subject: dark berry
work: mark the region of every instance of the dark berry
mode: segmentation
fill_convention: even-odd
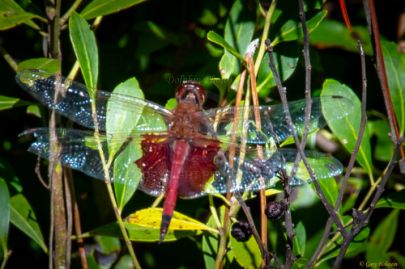
[[[284,214],[284,213],[287,208],[287,207],[284,201],[272,201],[268,203],[265,212],[266,216],[271,220],[275,220],[281,218]]]
[[[238,222],[237,222],[232,225],[231,234],[237,241],[242,242],[246,242],[251,237],[252,233],[252,229],[246,221],[240,221]]]

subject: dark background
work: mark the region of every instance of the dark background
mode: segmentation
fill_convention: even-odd
[[[174,95],[175,88],[184,77],[202,78],[209,77],[219,77],[218,66],[221,49],[207,49],[206,33],[211,29],[222,35],[227,14],[233,1],[156,1],[152,0],[129,9],[105,17],[96,32],[100,61],[100,89],[107,91],[133,75],[138,79],[147,99],[163,104]],[[41,186],[33,172],[36,162],[36,157],[25,152],[27,145],[18,136],[23,130],[47,124],[46,122],[26,113],[22,107],[0,112],[0,156],[11,165],[24,188],[23,193],[31,203],[46,237],[49,232],[43,228],[49,226],[49,192]],[[200,268],[204,266],[202,255],[194,242],[189,239],[182,239],[175,243],[159,244],[135,243],[135,249],[142,265],[146,268]],[[312,47],[313,57],[319,57],[313,72],[313,89],[320,88],[324,78],[332,77],[358,90],[361,88],[360,66],[358,54],[336,49],[321,49]],[[80,203],[82,226],[83,231],[87,231],[103,223],[108,223],[114,219],[103,183],[91,180],[79,173],[74,173],[78,199]],[[16,61],[43,56],[42,48],[43,40],[36,32],[27,26],[22,25],[13,29],[0,32],[0,45],[7,50]],[[27,266],[45,269],[47,265],[47,256],[23,234],[11,226],[9,245],[13,252],[8,264],[8,268],[21,268]],[[404,12],[405,5],[403,0],[385,1],[376,1],[381,34],[387,39],[397,41],[397,26],[399,13]],[[17,86],[14,79],[15,73],[4,60],[0,60],[0,94],[34,101]],[[368,109],[383,111],[381,92],[371,58],[367,58],[368,80]],[[187,215],[204,220],[207,216],[208,204],[207,198],[193,200],[179,201],[177,210]],[[304,85],[304,72],[302,58],[298,68],[286,84],[293,99],[302,97]],[[63,30],[61,37],[64,75],[68,72],[75,59],[70,43],[67,30]],[[361,1],[347,1],[348,9],[353,25],[366,25]],[[139,192],[135,197],[130,210],[143,208],[151,204],[153,199]],[[44,3],[40,1],[24,2],[20,4],[30,11],[44,16]],[[326,6],[330,10],[328,17],[342,21],[337,1],[329,1]],[[147,22],[152,22],[164,30],[167,38],[161,39],[152,34],[145,26]],[[207,12],[211,12],[217,18],[207,23],[202,19]],[[372,227],[380,220],[379,215],[385,210],[379,210],[372,218]],[[401,245],[402,229],[399,229],[397,247]],[[207,84],[208,90],[216,94],[215,86]],[[63,6],[65,12],[72,1],[64,1]],[[295,7],[297,1],[285,1]],[[46,165],[41,171],[46,177]]]

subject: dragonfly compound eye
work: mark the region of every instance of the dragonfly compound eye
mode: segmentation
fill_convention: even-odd
[[[178,88],[176,92],[176,98],[178,102],[184,101],[195,102],[200,106],[202,106],[205,101],[206,96],[204,87],[202,85],[195,81],[184,81]]]

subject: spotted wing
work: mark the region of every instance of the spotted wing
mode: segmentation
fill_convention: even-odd
[[[27,150],[43,158],[49,160],[54,159],[59,160],[63,165],[82,172],[87,175],[97,179],[103,180],[107,177],[105,177],[103,165],[93,132],[71,129],[57,129],[55,130],[58,143],[62,146],[60,152],[54,153],[51,152],[51,143],[55,143],[55,139],[50,139],[50,129],[46,128],[39,128],[26,131],[20,135],[29,136],[33,136],[34,140]],[[154,174],[154,184],[150,181],[145,181],[145,175],[138,186],[141,190],[151,195],[157,196],[164,192],[166,183],[169,173],[169,160],[165,158],[165,147],[157,144],[153,143],[155,154],[160,156],[149,163],[154,165],[152,170],[156,171]],[[116,143],[122,146],[121,151],[116,154],[118,155],[128,147],[135,147],[131,150],[139,150],[139,145],[145,139],[141,136],[121,136],[115,133],[113,139],[110,143]],[[115,155],[109,170],[110,176],[115,184],[127,184],[127,177],[114,177],[114,169]],[[101,134],[101,146],[106,161],[110,159],[109,152],[109,147],[107,144],[107,137]],[[135,158],[134,160],[129,160],[123,163],[124,169],[139,168]],[[162,140],[164,136],[162,133],[160,137]],[[149,175],[148,179],[152,178]]]
[[[240,162],[239,157],[234,157],[233,169],[231,169],[229,161],[229,156],[224,155],[222,161],[218,161],[218,169],[215,173],[212,183],[207,186],[206,193],[227,193],[227,179],[230,178],[230,192],[234,192],[257,191],[261,189],[267,189],[275,186],[279,179],[279,173],[283,168],[289,176],[298,152],[294,149],[280,149],[269,158],[263,160],[257,159],[257,155],[252,148],[247,150],[247,153],[243,162]],[[331,156],[315,151],[305,151],[306,156],[309,163],[314,172],[316,179],[324,179],[339,175],[343,170],[342,164],[336,159]],[[298,170],[294,177],[290,180],[290,185],[300,185],[312,182],[310,175],[302,161],[298,164]],[[239,182],[237,169],[239,165],[241,174]]]
[[[210,123],[219,140],[226,142],[230,142],[231,135],[235,132],[237,144],[245,136],[247,143],[254,144],[268,144],[270,139],[274,139],[277,144],[292,136],[293,131],[288,124],[286,114],[282,105],[252,107],[232,107],[216,108],[204,111],[205,116]],[[347,108],[354,107],[350,105],[352,102],[346,98],[339,96],[325,96],[312,99],[311,113],[308,123],[309,132],[314,131],[326,125],[322,110],[322,103],[326,103]],[[291,115],[293,127],[298,135],[302,134],[304,129],[305,112],[306,100],[299,100],[297,101],[289,102],[288,106]],[[331,121],[340,119],[350,114],[352,112],[347,110],[342,110],[341,113],[335,115],[334,119],[330,119]],[[238,127],[233,129],[233,124],[235,116],[239,116]],[[256,122],[255,113],[260,115],[261,127]],[[244,129],[246,130],[244,135]]]
[[[229,153],[221,152],[219,141],[212,139],[201,139],[193,142],[191,151],[180,177],[179,190],[179,196],[183,198],[193,198],[208,194],[227,193],[227,181],[229,177],[231,184],[229,190],[233,192],[256,191],[273,187],[278,181],[277,173],[282,169],[290,172],[297,153],[295,149],[281,149],[264,160],[258,159],[256,150],[252,147],[248,147],[243,162],[240,161],[239,148],[237,148],[232,169],[229,160]],[[58,159],[63,165],[82,172],[90,176],[101,180],[105,178],[103,165],[92,132],[72,129],[56,129],[57,140],[62,146],[60,151],[55,156],[51,152],[50,145],[56,141],[50,138],[48,128],[39,128],[26,131],[22,135],[32,135],[35,139],[27,150],[45,159]],[[126,170],[135,167],[142,171],[142,179],[138,186],[144,192],[154,196],[164,193],[170,172],[171,160],[169,139],[163,135],[152,135],[125,137],[114,134],[114,142],[124,145],[123,148],[131,146],[141,145],[142,153],[140,158],[129,160],[124,165]],[[306,155],[310,164],[314,171],[317,179],[329,178],[342,173],[342,166],[339,161],[328,155],[313,151],[306,151]],[[291,185],[299,185],[311,181],[310,177],[304,166],[300,164],[297,175],[290,181]],[[117,184],[126,184],[127,177],[113,177],[114,162],[112,162],[109,172],[113,181]],[[101,145],[107,161],[110,157],[108,153],[107,137],[101,135]],[[238,182],[237,168],[240,164],[241,176]]]
[[[92,111],[92,105],[96,108],[96,117],[99,130],[106,131],[107,119],[108,110],[113,109],[115,113],[120,113],[123,115],[114,115],[114,119],[118,119],[138,115],[139,119],[135,128],[132,126],[127,128],[136,129],[139,133],[162,132],[167,130],[166,126],[171,116],[171,112],[157,104],[141,99],[130,96],[101,91],[97,91],[94,99],[91,99],[88,93],[88,89],[82,84],[72,81],[61,76],[50,74],[37,70],[24,70],[17,73],[16,80],[20,86],[35,98],[51,109],[81,125],[90,128],[95,128],[94,119]],[[120,130],[125,132],[125,126]],[[55,96],[56,91],[60,94]]]

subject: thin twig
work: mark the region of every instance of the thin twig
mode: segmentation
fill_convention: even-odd
[[[34,171],[35,171],[35,175],[36,174],[39,181],[46,189],[50,190],[50,183],[46,183],[42,176],[41,171],[41,157],[38,156],[37,159]]]
[[[256,75],[253,63],[252,55],[247,55],[246,58],[249,71],[250,80],[251,84],[250,88],[251,88],[254,113],[256,128],[260,133],[262,128],[259,106],[259,102],[258,95],[256,87]],[[268,235],[267,230],[267,218],[265,214],[266,200],[265,189],[261,187],[260,192],[260,204],[261,236],[261,240],[264,248],[267,253],[267,246],[268,244],[267,239]],[[263,148],[260,144],[256,146],[257,149],[258,157],[261,161],[264,159]],[[264,179],[260,176],[260,184],[264,187]]]
[[[12,69],[12,70],[17,71],[18,65],[17,63],[7,51],[1,46],[0,47],[0,53]]]
[[[273,0],[275,1],[272,1],[269,8],[266,13],[262,35],[260,40],[260,44],[259,51],[258,51],[255,63],[255,67],[254,69],[256,74],[258,73],[262,60],[266,51],[266,46],[265,42],[269,35],[270,26],[271,24],[271,20],[275,10],[277,2],[277,0]]]
[[[360,40],[357,40],[360,57],[361,65],[362,89],[362,100],[361,117],[361,121],[357,140],[354,148],[347,166],[345,175],[340,186],[340,190],[335,204],[335,210],[338,211],[342,203],[344,192],[345,192],[349,177],[351,173],[356,160],[366,126],[366,109],[367,87],[367,82],[365,64],[365,57],[363,48]],[[325,248],[326,243],[331,231],[333,221],[331,217],[329,217],[327,222],[321,239],[316,249],[311,258],[308,262],[305,268],[307,269],[312,267],[319,258]]]
[[[286,95],[286,89],[282,85],[280,80],[276,73],[277,73],[272,52],[273,50],[271,46],[268,47],[269,53],[269,59],[270,67],[272,71],[282,103],[283,107],[283,111],[290,131],[293,137],[298,151],[313,183],[320,200],[329,214],[333,219],[339,230],[344,235],[346,232],[337,214],[334,210],[332,206],[328,203],[322,190],[317,180],[313,170],[308,161],[302,148],[301,147],[298,136],[297,131],[294,127],[289,109],[287,100]],[[270,42],[267,43],[270,44]]]
[[[376,192],[370,205],[367,211],[358,223],[353,224],[351,231],[348,235],[344,237],[344,241],[340,248],[339,253],[334,263],[333,268],[336,269],[341,267],[341,263],[348,248],[351,242],[356,235],[360,232],[363,227],[367,225],[370,218],[374,210],[377,203],[381,196],[384,191],[384,189],[389,177],[391,176],[392,171],[396,165],[397,161],[398,153],[403,141],[405,140],[401,137],[397,141],[393,155],[387,167],[382,180],[378,187]]]
[[[87,259],[86,255],[86,251],[84,247],[84,240],[83,242],[81,227],[80,214],[78,206],[77,199],[74,187],[74,183],[71,169],[65,169],[65,173],[70,180],[66,181],[69,183],[68,189],[69,187],[72,198],[72,202],[73,210],[72,208],[73,218],[73,222],[75,230],[75,235],[77,239],[76,241],[78,246],[78,251],[80,259],[82,269],[87,269],[88,267]]]
[[[112,185],[112,181],[109,170],[109,162],[107,162],[103,148],[100,136],[96,111],[97,111],[95,102],[92,102],[91,105],[92,114],[94,125],[94,136],[99,154],[103,168],[104,176],[108,194],[111,202],[116,219],[129,253],[131,257],[133,264],[134,268],[141,268],[138,260],[136,256],[130,240],[122,218],[121,213],[116,202]]]
[[[309,39],[309,35],[306,22],[306,18],[304,10],[304,5],[303,0],[298,0],[299,10],[299,16],[301,20],[302,29],[303,33],[303,52],[305,68],[305,85],[304,92],[305,98],[304,121],[304,129],[301,142],[301,149],[303,150],[305,147],[307,137],[309,129],[309,122],[311,114],[312,99],[311,98],[311,72],[312,68],[310,60],[310,52]],[[299,158],[298,159],[299,162]]]
[[[343,199],[344,191],[346,188],[348,180],[355,163],[361,144],[366,127],[367,116],[366,112],[367,94],[367,81],[365,60],[365,56],[363,48],[360,40],[357,40],[357,43],[359,51],[361,66],[362,91],[361,110],[361,119],[356,143],[347,166],[345,175],[343,179],[335,206],[335,209],[338,210],[341,204]]]
[[[67,261],[67,252],[71,250],[67,248],[67,241],[71,237],[67,233],[66,214],[63,177],[63,170],[60,163],[57,158],[61,149],[57,139],[56,129],[57,123],[55,111],[51,111],[51,116],[49,121],[50,139],[51,142],[50,147],[51,156],[55,156],[55,158],[50,158],[50,161],[48,169],[51,185],[51,225],[50,240],[49,244],[50,248],[49,263],[50,268],[63,268],[69,265],[69,261]],[[60,36],[59,17],[60,19],[61,0],[49,1],[46,9],[50,22],[48,30],[48,48],[45,50],[50,54],[46,56],[57,59],[61,62],[62,57],[60,49],[60,44],[59,40]],[[56,103],[60,93],[60,83],[55,86],[54,102]]]
[[[60,21],[60,25],[63,26],[69,18],[72,13],[73,12],[77,9],[83,0],[75,0],[75,1],[68,10],[61,18]]]
[[[248,223],[249,225],[252,229],[255,239],[258,243],[264,261],[263,262],[264,268],[267,268],[270,264],[270,258],[266,245],[263,244],[260,236],[257,230],[252,217],[249,209],[239,193],[235,192],[234,195],[238,201],[247,218]]]
[[[3,259],[1,264],[0,269],[5,269],[7,264],[7,262],[12,253],[12,250],[6,250],[8,251],[4,253]]]
[[[211,212],[211,214],[213,218],[218,230],[221,231],[222,224],[221,223],[220,218],[216,210],[213,199],[212,195],[210,195],[208,196],[209,200],[209,208]]]
[[[367,0],[368,4],[364,6],[369,8],[365,8],[365,13],[369,14],[370,20],[368,23],[371,23],[371,27],[370,24],[368,28],[372,30],[372,35],[374,39],[374,43],[376,59],[377,68],[377,72],[384,99],[384,102],[387,110],[387,114],[390,126],[390,130],[391,138],[394,144],[397,142],[400,135],[399,130],[398,124],[396,119],[391,97],[390,92],[386,70],[381,46],[381,41],[379,32],[377,16],[375,8],[374,0]],[[403,147],[401,147],[400,152],[403,160],[405,158],[405,153]]]
[[[283,189],[287,208],[285,212],[285,227],[287,235],[286,254],[286,265],[291,264],[292,258],[292,245],[294,234],[292,219],[290,208],[291,202],[291,188],[289,184],[290,179],[285,172],[283,168],[281,171],[283,182]],[[272,71],[274,80],[276,84],[279,91],[285,91],[282,85],[281,80],[277,72],[274,61],[273,48],[270,44],[270,40],[266,40],[267,50],[269,57],[269,66]]]
[[[64,167],[63,170],[64,179],[63,184],[64,182],[64,187],[66,215],[66,236],[68,236],[66,239],[66,250],[65,254],[66,258],[66,268],[70,268],[71,260],[71,249],[72,243],[70,239],[71,234],[72,236],[73,222],[73,218],[72,213],[73,215],[72,206],[72,197],[70,185],[73,179],[70,169]]]
[[[287,179],[287,181],[284,185],[285,192],[287,199],[287,204],[290,205],[290,193],[291,191],[288,180],[294,177],[298,169],[298,165],[301,159],[301,155],[303,154],[305,146],[309,128],[309,122],[311,114],[312,101],[311,96],[311,72],[312,68],[310,60],[309,39],[309,35],[306,22],[306,18],[304,10],[304,4],[302,0],[298,0],[299,12],[303,34],[303,52],[305,68],[305,83],[304,92],[305,98],[304,121],[304,129],[301,141],[297,141],[298,137],[294,137],[297,146],[302,154],[297,154],[291,173]],[[290,242],[286,247],[286,267],[289,268],[292,266],[293,260],[291,248],[294,234],[290,234],[288,238],[289,238]],[[289,209],[286,215],[285,213],[285,218],[286,222],[292,223],[292,220],[290,211]],[[284,105],[284,110],[286,107]]]
[[[242,99],[243,91],[243,86],[246,79],[246,69],[241,74],[236,96],[234,117],[232,133],[231,134],[231,142],[229,150],[229,165],[232,170],[234,166],[234,160],[236,151],[235,147],[236,143],[236,137],[239,118],[240,113],[239,112],[240,104]],[[221,235],[217,254],[216,259],[215,268],[219,269],[223,267],[223,261],[226,254],[228,238],[228,234],[230,227],[229,208],[225,208],[224,218],[223,225],[223,229]],[[227,188],[226,198],[229,202],[232,195],[230,192],[231,184],[229,177],[227,179]]]

